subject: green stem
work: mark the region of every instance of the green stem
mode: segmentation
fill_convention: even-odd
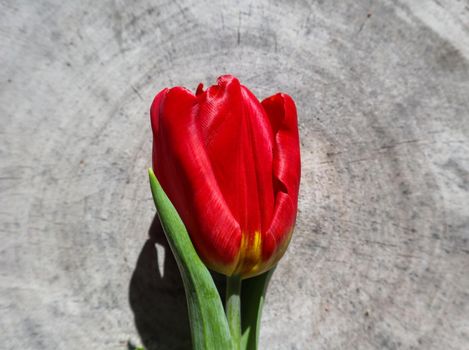
[[[235,350],[240,350],[241,334],[241,301],[240,297],[241,291],[241,280],[240,276],[228,276],[226,282],[226,313],[231,335],[233,340]]]
[[[257,276],[243,280],[241,299],[242,331],[241,350],[257,350],[260,330],[260,325],[262,316],[262,312],[266,291],[271,277],[275,269],[275,267],[269,271]]]

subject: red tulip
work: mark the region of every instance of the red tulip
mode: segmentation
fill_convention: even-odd
[[[295,102],[288,95],[279,93],[259,102],[257,98],[233,76],[226,75],[218,78],[218,83],[204,91],[201,83],[195,95],[183,87],[166,88],[156,96],[151,107],[151,119],[154,139],[153,146],[153,169],[163,188],[181,217],[200,257],[209,268],[226,275],[254,276],[270,269],[282,256],[289,242],[296,218],[300,171],[299,140]]]

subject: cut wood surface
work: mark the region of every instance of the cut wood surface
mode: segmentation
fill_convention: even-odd
[[[260,342],[261,349],[277,350],[292,349],[467,349],[469,345],[469,7],[468,1],[219,1],[10,1],[0,3],[0,317],[1,349],[127,349],[129,339],[150,349],[189,349],[190,341],[183,287],[158,223],[152,223],[155,212],[147,177],[153,147],[148,110],[155,94],[166,86],[182,85],[194,90],[199,82],[212,85],[220,74],[233,73],[261,99],[282,90],[297,101],[302,152],[302,178],[297,226],[289,249],[273,275],[264,310]]]

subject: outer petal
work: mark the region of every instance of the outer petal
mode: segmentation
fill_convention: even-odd
[[[197,123],[202,134],[206,149],[218,184],[234,216],[240,224],[242,230],[249,232],[266,230],[272,218],[274,200],[272,188],[272,146],[273,136],[269,120],[260,103],[248,89],[241,85],[234,76],[223,76],[218,79],[218,85],[212,86],[203,94],[199,96],[200,102],[200,108]]]
[[[184,88],[177,87],[170,90],[164,90],[157,95],[151,109],[152,126],[154,135],[153,158],[153,168],[163,188],[178,211],[188,230],[192,240],[197,250],[206,264],[213,269],[224,274],[230,275],[235,268],[241,243],[241,234],[239,225],[231,213],[218,185],[205,150],[205,146],[196,122],[198,111],[197,97]]]
[[[279,93],[262,101],[262,105],[270,119],[274,134],[274,150],[273,169],[275,200],[275,206],[273,218],[267,231],[267,235],[265,243],[263,247],[263,254],[265,259],[272,257],[273,262],[277,261],[283,254],[287,246],[292,233],[296,218],[297,207],[300,178],[300,151],[296,109],[294,101],[286,94]]]
[[[274,206],[274,197],[272,177],[273,145],[273,135],[270,122],[265,112],[257,98],[233,76],[223,76],[218,79],[218,84],[209,88],[206,92],[199,94],[200,107],[197,123],[202,134],[206,149],[219,187],[234,217],[240,225],[243,237],[241,252],[236,273],[243,274],[250,270],[258,268],[262,262],[261,249],[263,242],[263,234],[267,229],[272,219]]]

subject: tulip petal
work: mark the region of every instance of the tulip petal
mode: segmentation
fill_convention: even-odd
[[[300,179],[300,158],[299,137],[297,123],[297,114],[295,104],[292,98],[285,94],[279,93],[263,100],[262,105],[270,119],[274,135],[273,178],[274,176],[275,206],[273,218],[267,232],[266,241],[263,248],[263,254],[266,259],[276,252],[274,260],[278,260],[282,255],[288,244],[296,218],[298,195]]]
[[[178,87],[168,90],[164,90],[157,95],[151,109],[151,115],[154,137],[153,168],[165,191],[177,210],[188,230],[192,240],[202,258],[208,266],[217,271],[228,275],[232,274],[236,264],[241,242],[241,233],[239,225],[233,216],[221,192],[206,153],[204,143],[196,121],[198,110],[197,97],[184,88]]]
[[[243,237],[237,272],[243,274],[252,269],[262,262],[261,251],[263,235],[272,219],[274,206],[274,196],[272,179],[273,143],[273,135],[269,119],[257,98],[234,77],[229,75],[220,77],[217,85],[208,88],[206,92],[198,95],[200,107],[197,119],[198,126],[202,134],[209,160],[221,191],[234,217],[240,225]]]
[[[269,121],[260,103],[248,89],[241,85],[234,76],[223,76],[218,79],[218,85],[212,86],[200,98],[200,108],[197,122],[202,133],[208,155],[219,186],[234,216],[240,224],[243,231],[253,232],[265,230],[271,219],[273,211],[272,168],[272,141],[273,137]]]

